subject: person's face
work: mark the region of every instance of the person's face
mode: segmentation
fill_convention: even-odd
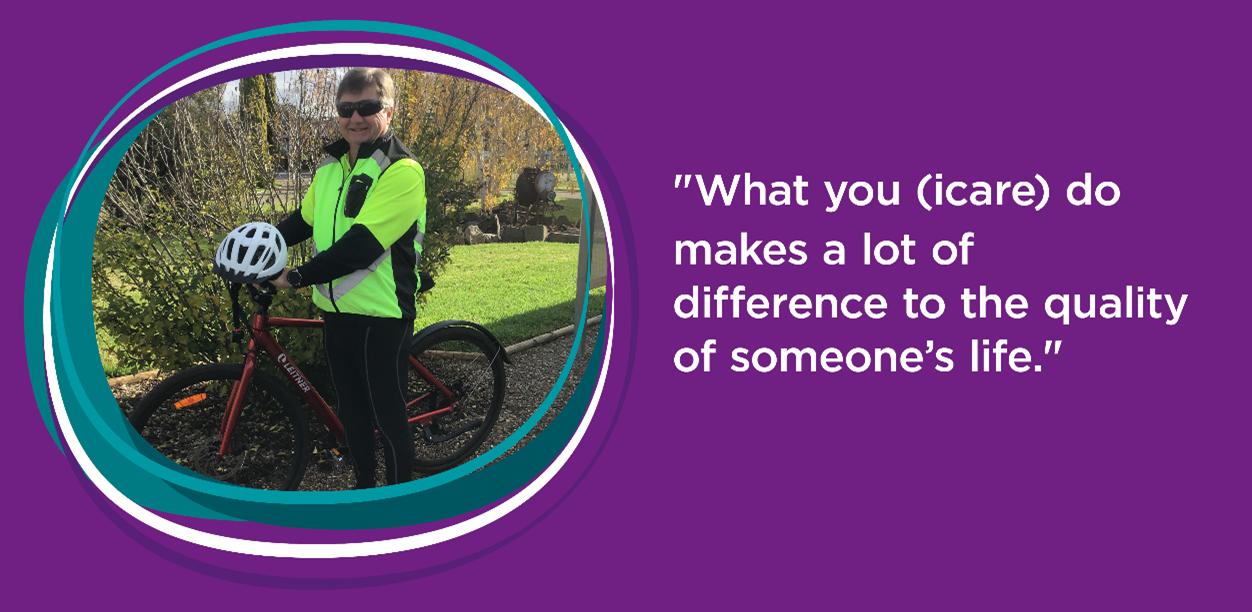
[[[387,131],[393,111],[390,107],[379,112],[363,118],[359,112],[354,112],[352,116],[348,118],[338,117],[338,128],[341,135],[354,149],[364,143],[374,140]],[[378,100],[379,96],[376,87],[370,86],[359,92],[346,92],[339,98],[338,102],[358,102],[364,100]]]

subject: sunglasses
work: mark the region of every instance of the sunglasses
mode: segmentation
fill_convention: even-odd
[[[360,114],[362,118],[374,115],[383,110],[383,104],[381,100],[374,99],[351,102],[338,102],[336,106],[339,117],[344,118],[351,118],[355,112]]]

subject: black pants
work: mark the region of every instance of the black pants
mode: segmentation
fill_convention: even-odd
[[[338,398],[338,415],[344,426],[347,443],[354,463],[357,488],[369,488],[375,485],[376,451],[375,427],[379,431],[385,460],[385,480],[388,485],[410,481],[413,471],[415,438],[407,421],[403,389],[407,381],[408,357],[412,339],[412,320],[382,318],[326,313],[323,340],[331,376]]]

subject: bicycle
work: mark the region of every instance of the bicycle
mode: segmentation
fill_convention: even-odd
[[[336,446],[329,448],[337,464],[344,461],[345,438],[341,421],[270,332],[274,328],[321,328],[322,320],[270,317],[268,313],[275,291],[246,286],[256,308],[247,327],[249,338],[244,362],[204,364],[179,371],[157,385],[140,400],[128,419],[136,431],[159,452],[187,469],[218,480],[257,488],[296,490],[303,478],[310,455],[309,425],[300,398],[327,428]],[[406,400],[410,423],[419,428],[415,471],[432,474],[455,466],[467,459],[482,445],[499,416],[505,391],[504,363],[511,363],[503,346],[487,328],[469,321],[448,320],[428,326],[413,335]],[[258,368],[261,353],[265,353],[295,388],[300,400],[275,377]],[[231,340],[242,342],[244,330],[236,329]],[[236,291],[231,292],[237,316],[241,314]]]

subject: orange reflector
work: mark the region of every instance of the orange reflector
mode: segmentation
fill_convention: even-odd
[[[191,396],[177,402],[174,405],[176,409],[180,408],[200,402],[207,398],[207,394],[203,393]]]

